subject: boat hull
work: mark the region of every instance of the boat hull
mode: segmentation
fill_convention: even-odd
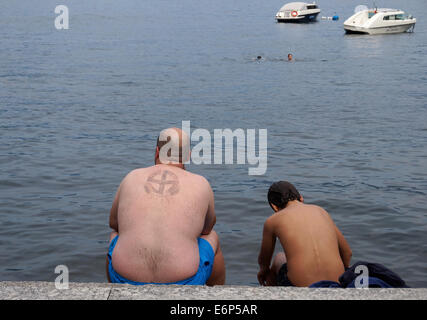
[[[410,23],[391,26],[377,27],[367,28],[344,25],[345,32],[349,34],[368,34],[372,35],[379,34],[384,34],[403,33],[407,31],[415,26],[415,22]]]
[[[306,14],[302,15],[298,15],[297,17],[287,18],[276,18],[277,22],[282,23],[304,23],[315,22],[319,13],[319,12],[315,13]]]

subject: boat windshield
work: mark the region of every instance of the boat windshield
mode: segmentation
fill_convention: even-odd
[[[375,11],[371,11],[373,12],[368,12],[368,19],[372,18],[377,12]]]
[[[307,5],[307,9],[309,10],[310,9],[316,9],[317,7],[317,5]]]
[[[404,20],[408,19],[408,15],[400,14],[396,14],[398,15],[387,15],[383,17],[383,20]]]

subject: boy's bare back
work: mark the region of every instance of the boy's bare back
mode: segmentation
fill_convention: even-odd
[[[314,205],[309,205],[296,201],[284,209],[277,212],[266,221],[267,228],[271,229],[274,235],[279,238],[286,255],[289,280],[296,286],[308,286],[313,283],[318,281],[325,280],[338,281],[339,276],[345,271],[339,248],[339,234],[337,234],[337,228],[327,212],[323,209]]]

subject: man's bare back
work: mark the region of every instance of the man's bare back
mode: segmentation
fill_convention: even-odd
[[[172,282],[188,278],[196,273],[199,262],[197,239],[202,234],[209,203],[212,196],[212,192],[207,181],[202,177],[185,171],[181,169],[160,164],[152,167],[133,171],[126,177],[120,188],[118,214],[120,236],[118,240],[112,257],[114,269],[123,276],[134,281],[145,282]]]
[[[350,262],[351,250],[343,236],[325,210],[315,205],[304,204],[301,196],[301,200],[292,200],[287,203],[285,208],[278,208],[277,212],[267,219],[264,225],[263,245],[260,254],[261,269],[268,265],[268,270],[264,270],[265,274],[261,274],[261,280],[271,283],[275,281],[267,281],[273,273],[274,277],[285,262],[287,266],[287,277],[294,286],[307,286],[322,280],[338,281],[338,279]],[[271,268],[269,266],[273,251],[276,237],[278,238],[284,250],[284,254],[276,256]]]
[[[214,208],[214,196],[209,183],[204,177],[186,171],[183,164],[174,165],[164,164],[159,160],[159,148],[157,148],[155,160],[156,164],[151,167],[133,170],[124,178],[117,191],[110,214],[110,227],[115,230],[112,234],[111,240],[119,235],[110,259],[107,263],[108,270],[110,261],[114,271],[124,278],[135,282],[152,283],[171,283],[180,281],[193,276],[198,272],[199,264],[199,253],[198,238],[202,238],[209,243],[215,255],[220,252],[218,237],[213,229],[216,219]]]

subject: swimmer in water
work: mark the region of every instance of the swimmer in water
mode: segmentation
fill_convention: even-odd
[[[262,56],[257,56],[257,60],[261,60],[262,58]]]
[[[293,56],[290,52],[288,55],[288,61],[292,61],[293,57]]]

